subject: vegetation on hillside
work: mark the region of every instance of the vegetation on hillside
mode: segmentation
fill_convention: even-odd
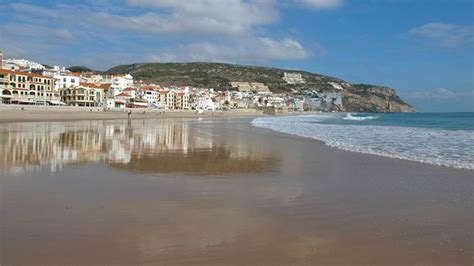
[[[117,66],[105,72],[108,74],[129,73],[133,75],[135,79],[167,85],[187,85],[201,87],[211,87],[221,89],[229,89],[229,83],[233,81],[258,82],[266,84],[272,91],[277,92],[287,91],[293,87],[304,88],[316,87],[321,88],[329,88],[328,82],[342,82],[342,80],[327,76],[302,71],[278,69],[274,68],[249,66],[219,63],[145,63],[143,64],[137,64]],[[282,78],[285,72],[294,72],[301,73],[307,83],[304,85],[288,85]]]
[[[84,66],[69,66],[71,67],[67,67],[66,69],[72,72],[91,72],[94,71],[89,68]]]

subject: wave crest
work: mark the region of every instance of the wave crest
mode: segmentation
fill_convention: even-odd
[[[358,121],[363,121],[376,119],[379,117],[375,116],[352,116],[351,114],[347,114],[343,119],[343,120]]]
[[[350,125],[330,124],[318,122],[308,123],[309,117],[272,117],[270,118],[257,118],[252,121],[253,126],[267,128],[284,133],[316,139],[322,141],[329,146],[349,151],[371,154],[388,157],[408,160],[463,169],[474,170],[474,132],[469,130],[446,130],[410,127],[367,125]],[[314,116],[316,122],[318,117]]]

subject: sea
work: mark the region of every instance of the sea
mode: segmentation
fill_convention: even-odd
[[[280,132],[319,140],[330,146],[344,150],[420,162],[429,164],[470,170],[474,170],[474,113],[469,111],[464,113],[403,113],[389,114],[355,113],[335,113],[295,116],[280,116],[256,118],[251,122],[254,126],[271,129]]]

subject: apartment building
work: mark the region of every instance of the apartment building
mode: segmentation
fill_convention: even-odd
[[[104,105],[104,92],[103,88],[98,85],[91,83],[80,83],[80,85],[76,87],[71,87],[66,89],[62,89],[60,93],[61,93],[61,98],[63,102],[70,106],[91,107],[100,107]]]
[[[60,96],[59,92],[55,86],[57,80],[54,78],[32,73],[4,69],[0,69],[0,95],[1,103],[12,104],[25,104],[48,105],[57,105],[62,104],[60,101]]]

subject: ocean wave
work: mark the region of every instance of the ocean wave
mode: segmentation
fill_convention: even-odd
[[[347,114],[343,119],[343,120],[358,121],[363,121],[377,119],[377,116],[352,116],[351,114]]]
[[[315,139],[323,141],[326,145],[344,150],[414,161],[436,165],[465,169],[474,170],[474,132],[467,130],[447,130],[407,127],[364,125],[345,125],[317,123],[307,123],[308,118],[290,117],[273,117],[269,118],[257,118],[252,121],[253,126],[267,128],[281,132]]]

